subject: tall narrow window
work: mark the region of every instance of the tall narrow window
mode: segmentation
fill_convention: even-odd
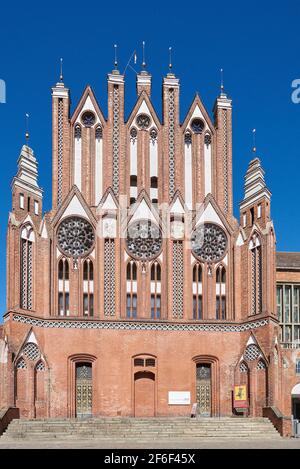
[[[83,315],[92,317],[94,314],[94,278],[93,263],[89,258],[83,262]]]
[[[194,265],[193,270],[193,319],[195,320],[199,320],[203,319],[203,302],[202,273],[202,269],[201,265],[198,263]]]
[[[219,320],[226,320],[227,315],[226,308],[226,271],[225,267],[221,266],[220,265],[217,269],[216,274],[216,319]]]
[[[20,193],[19,200],[20,204],[20,208],[23,209],[24,209],[24,194]]]
[[[34,211],[35,215],[39,215],[39,202],[35,200],[34,203]]]
[[[58,314],[61,316],[67,316],[70,314],[69,301],[69,264],[67,259],[61,258],[58,264]]]
[[[30,225],[26,225],[21,232],[21,256],[20,277],[21,275],[20,284],[21,289],[20,294],[20,300],[21,308],[29,310],[33,310],[33,244],[35,240],[33,229]]]
[[[260,241],[258,237],[254,236],[250,243],[251,265],[251,314],[254,315],[260,314],[262,311],[262,269],[261,248]]]
[[[159,263],[158,262],[154,262],[151,267],[151,318],[154,319],[160,319],[161,317],[161,267]]]
[[[137,266],[135,261],[129,261],[127,265],[126,274],[127,287],[126,306],[126,318],[137,318]]]

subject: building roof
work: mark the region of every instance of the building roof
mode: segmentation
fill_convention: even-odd
[[[277,270],[293,270],[300,271],[300,252],[291,253],[289,252],[279,252],[277,253],[276,254],[276,262]]]

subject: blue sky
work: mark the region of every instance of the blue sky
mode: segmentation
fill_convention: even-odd
[[[106,76],[113,66],[113,44],[118,43],[120,70],[123,70],[133,50],[137,48],[139,64],[141,59],[141,43],[145,39],[147,68],[153,75],[153,102],[160,116],[161,110],[161,80],[167,72],[169,45],[173,47],[173,69],[181,83],[181,118],[183,119],[197,90],[209,112],[218,93],[220,68],[225,69],[225,88],[233,100],[234,113],[233,122],[233,155],[235,212],[238,216],[238,204],[242,198],[243,180],[251,154],[253,128],[257,128],[257,148],[265,169],[268,185],[273,194],[272,213],[277,234],[278,250],[300,251],[299,173],[300,169],[300,105],[291,103],[292,81],[300,77],[299,38],[300,2],[295,0],[281,2],[254,0],[250,2],[225,1],[183,3],[179,2],[156,2],[125,1],[103,2],[91,0],[87,3],[77,2],[27,2],[2,2],[0,38],[1,48],[0,79],[5,80],[7,88],[7,103],[0,105],[1,160],[0,249],[0,311],[5,312],[5,239],[8,213],[11,207],[10,183],[16,172],[16,162],[24,140],[26,111],[30,114],[30,143],[39,161],[39,181],[44,190],[44,209],[50,210],[51,194],[51,88],[59,79],[59,58],[64,57],[64,71],[65,83],[71,90],[73,110],[86,84],[92,86],[106,116]],[[129,69],[126,75],[126,115],[135,102],[135,74]]]

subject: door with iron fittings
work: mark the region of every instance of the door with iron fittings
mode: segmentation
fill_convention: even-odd
[[[92,417],[92,365],[89,363],[80,363],[76,365],[76,418]]]
[[[207,364],[198,364],[196,368],[196,388],[197,410],[199,416],[206,417],[211,417],[211,365]]]

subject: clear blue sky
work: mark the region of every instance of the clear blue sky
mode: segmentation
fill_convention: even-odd
[[[181,119],[185,116],[196,90],[210,112],[218,92],[220,67],[225,68],[225,88],[233,99],[234,113],[233,129],[234,157],[234,198],[236,216],[242,195],[244,173],[251,158],[252,128],[257,127],[257,148],[265,169],[268,185],[273,194],[272,211],[276,229],[279,250],[300,251],[299,171],[300,167],[300,104],[296,105],[291,102],[291,82],[300,77],[299,40],[300,0],[272,1],[221,1],[184,3],[180,2],[101,1],[77,2],[3,2],[1,8],[1,23],[0,38],[1,48],[0,79],[5,80],[7,87],[7,104],[0,104],[1,163],[0,246],[0,311],[5,312],[5,244],[7,219],[11,204],[10,183],[16,172],[16,164],[20,149],[24,142],[25,112],[30,113],[30,143],[39,161],[39,181],[44,190],[44,209],[50,209],[51,193],[51,88],[59,79],[59,58],[63,56],[65,82],[71,91],[73,110],[86,84],[92,86],[106,116],[106,75],[113,67],[113,43],[119,44],[120,71],[123,70],[132,51],[137,47],[139,60],[142,40],[146,40],[146,58],[149,70],[153,76],[153,101],[159,115],[161,111],[161,78],[167,71],[169,45],[173,46],[174,71],[181,81]],[[127,116],[135,100],[135,74],[129,70],[126,77]]]

